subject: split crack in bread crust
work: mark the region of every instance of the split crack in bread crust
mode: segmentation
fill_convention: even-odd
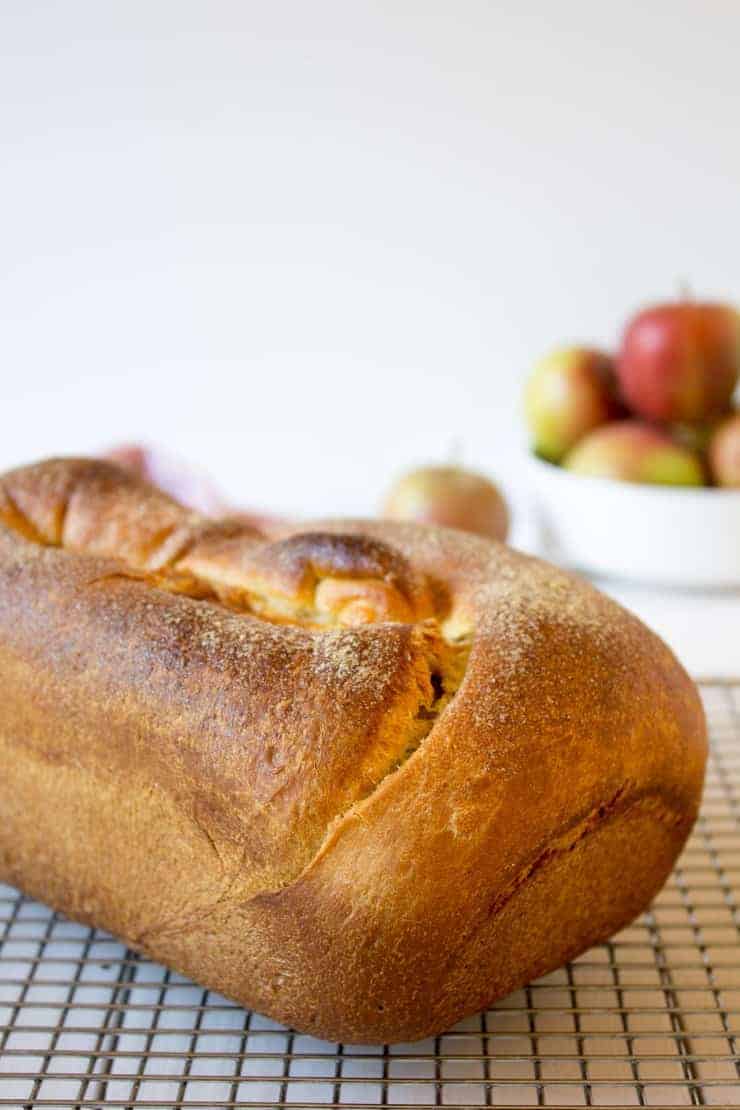
[[[643,909],[664,881],[697,815],[706,755],[705,724],[695,688],[667,648],[635,618],[577,578],[497,544],[450,530],[380,522],[315,523],[271,542],[239,523],[206,521],[109,463],[58,459],[9,473],[0,483],[0,877],[258,1011],[315,1034],[347,1042],[410,1041],[439,1031],[616,931]]]

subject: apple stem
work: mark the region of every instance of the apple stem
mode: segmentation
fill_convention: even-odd
[[[692,287],[686,278],[680,278],[677,283],[679,298],[679,300],[686,302],[690,302],[694,299]]]
[[[448,455],[448,460],[451,466],[452,465],[458,466],[462,464],[462,456],[463,454],[461,437],[457,436],[449,442]]]

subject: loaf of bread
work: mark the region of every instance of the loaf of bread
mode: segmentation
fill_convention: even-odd
[[[450,530],[377,522],[331,522],[269,541],[240,521],[208,522],[109,462],[55,459],[9,473],[0,480],[0,877],[80,921],[103,927],[137,949],[235,1000],[304,1031],[347,1042],[408,1041],[438,1032],[622,928],[643,909],[665,880],[697,813],[706,756],[705,724],[696,689],[668,649],[635,618],[577,578],[497,544]]]

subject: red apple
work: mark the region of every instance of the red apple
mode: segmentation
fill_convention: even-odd
[[[427,466],[408,472],[394,485],[385,502],[383,515],[389,519],[407,520],[456,528],[503,541],[508,533],[508,512],[505,500],[495,485],[483,475],[455,466]]]
[[[535,451],[539,456],[558,463],[587,432],[620,414],[620,409],[616,397],[613,360],[606,353],[583,347],[570,347],[554,351],[537,363],[525,388],[525,412]]]
[[[710,471],[714,480],[718,485],[726,487],[740,488],[740,412],[735,412],[728,417],[718,425],[711,439],[708,452]]]
[[[740,315],[731,306],[687,301],[662,305],[644,310],[632,319],[625,332],[617,365],[617,371],[622,394],[628,405],[639,415],[649,419],[668,422],[701,421],[720,414],[727,409],[740,373]]]
[[[585,476],[616,479],[630,482],[696,486],[704,485],[704,475],[701,462],[694,453],[676,443],[665,433],[651,426],[635,420],[625,420],[604,426],[588,434],[566,458],[564,465],[571,472]]]

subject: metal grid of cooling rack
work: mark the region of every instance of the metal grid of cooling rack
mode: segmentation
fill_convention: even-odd
[[[705,684],[703,689],[713,742],[702,816],[671,879],[647,914],[615,938],[439,1037],[421,1043],[381,1047],[333,1045],[294,1033],[239,1007],[130,952],[103,933],[71,923],[0,885],[0,1106],[19,1108],[162,1107],[308,1107],[505,1106],[740,1106],[740,859],[740,685]]]

